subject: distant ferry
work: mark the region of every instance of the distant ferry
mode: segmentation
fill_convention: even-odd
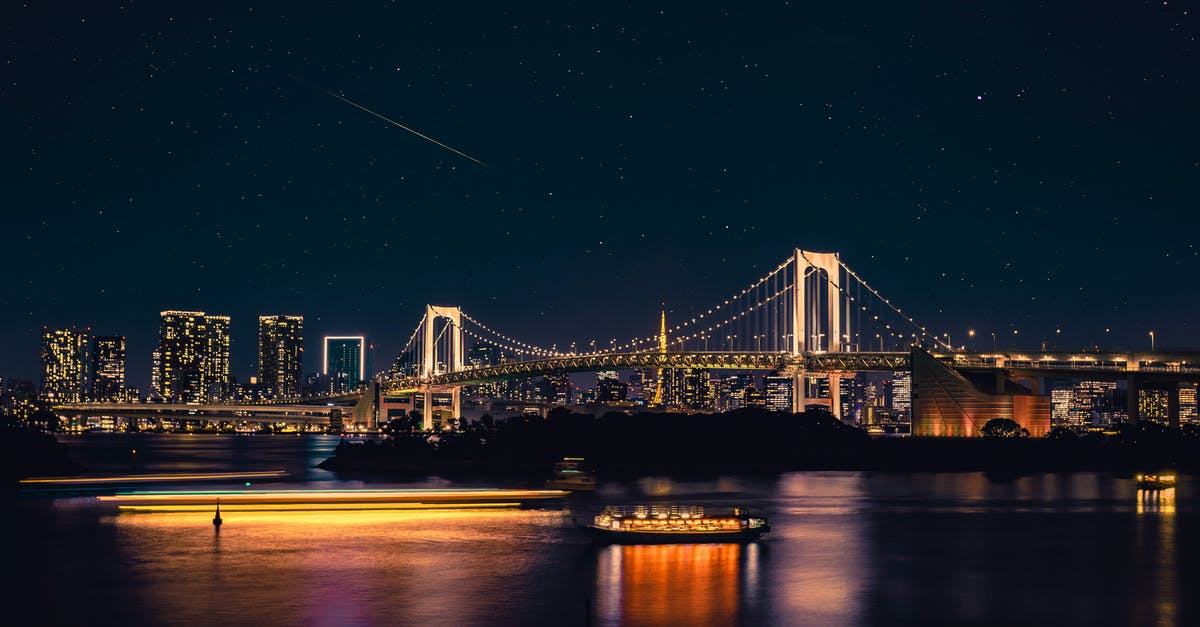
[[[639,506],[623,507],[609,506],[600,514],[595,517],[588,529],[599,541],[628,544],[689,543],[721,543],[754,541],[771,530],[766,518],[750,516],[744,509],[736,508],[728,515],[707,515],[703,507],[693,506]]]
[[[562,490],[581,491],[594,490],[596,485],[595,473],[583,458],[571,457],[566,457],[555,464],[552,478],[545,483],[547,488]]]
[[[1137,488],[1141,490],[1156,490],[1176,487],[1176,476],[1173,474],[1138,474],[1136,478],[1137,482]]]

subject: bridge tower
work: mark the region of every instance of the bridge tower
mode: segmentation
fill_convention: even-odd
[[[843,297],[841,293],[841,263],[837,253],[806,251],[796,248],[793,257],[792,314],[790,351],[793,357],[799,358],[803,353],[820,351],[839,352],[843,347]],[[826,292],[826,312],[818,311],[819,302],[808,303],[807,276],[824,271]],[[802,368],[797,368],[793,375],[792,411],[796,413],[804,411],[806,402],[807,375]],[[840,373],[830,373],[829,377],[831,397],[831,410],[840,420]],[[821,333],[822,312],[827,318],[826,333]],[[823,349],[821,341],[822,336],[827,339]]]
[[[427,382],[433,375],[462,370],[464,362],[463,353],[464,346],[461,308],[456,306],[445,306],[427,305],[419,378]],[[422,390],[424,395],[423,430],[433,430],[433,388],[427,384],[422,384]],[[452,417],[461,417],[461,386],[456,385],[451,388]],[[444,362],[438,362],[438,342],[448,334],[449,354],[444,356]],[[438,320],[445,320],[441,333],[435,334]]]

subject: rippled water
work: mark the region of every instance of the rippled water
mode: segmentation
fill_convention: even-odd
[[[1187,477],[1174,492],[1139,494],[1130,478],[1088,473],[1038,475],[999,483],[977,473],[875,474],[843,472],[683,481],[660,477],[602,485],[598,495],[545,509],[447,511],[278,513],[228,512],[218,534],[208,513],[120,514],[86,496],[25,495],[18,499],[13,549],[16,583],[7,591],[25,607],[40,607],[42,623],[265,624],[811,624],[987,623],[992,624],[1196,624],[1199,577],[1194,558],[1198,530],[1193,484]],[[135,442],[141,471],[289,469],[295,487],[359,485],[310,468],[337,440],[308,437],[173,436],[90,436],[69,441],[81,460],[93,467],[125,472]],[[626,503],[653,499],[721,506],[744,504],[767,513],[775,530],[762,542],[743,545],[595,546],[573,526],[607,502]],[[413,486],[448,485],[432,477]]]

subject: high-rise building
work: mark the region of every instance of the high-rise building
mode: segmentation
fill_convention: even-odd
[[[595,390],[595,403],[608,404],[623,402],[627,400],[629,389],[628,384],[620,381],[616,371],[598,371]]]
[[[356,389],[367,379],[366,368],[367,345],[365,336],[324,336],[323,373],[329,376],[335,391],[348,391]]]
[[[792,378],[787,376],[765,376],[764,381],[764,395],[766,408],[773,411],[792,412],[792,403],[793,385]]]
[[[116,401],[125,399],[126,353],[126,341],[124,336],[97,336],[92,339],[91,360],[91,399],[97,401]]]
[[[258,380],[277,398],[299,397],[302,381],[303,341],[303,317],[286,315],[259,316]]]
[[[1117,383],[1112,381],[1079,380],[1073,383],[1071,387],[1072,398],[1068,426],[1107,426],[1124,420],[1125,411],[1118,412],[1116,408],[1124,405],[1116,403]]]
[[[664,405],[671,407],[706,410],[711,408],[711,400],[709,396],[709,387],[710,373],[708,369],[690,368],[671,368],[663,370],[662,381]]]
[[[912,402],[911,389],[911,374],[907,371],[895,371],[892,376],[892,384],[891,388],[892,396],[891,408],[895,417],[901,420],[907,420],[911,413]]]
[[[204,385],[212,400],[227,400],[230,394],[231,375],[230,368],[230,350],[231,346],[230,317],[225,315],[206,315],[204,317],[206,328],[205,338],[204,373]]]
[[[1071,387],[1059,387],[1051,390],[1051,427],[1061,427],[1074,426],[1071,421],[1072,411],[1071,413],[1073,393]]]
[[[83,399],[85,391],[88,338],[88,331],[65,329],[45,329],[43,333],[42,350],[42,397],[55,402],[78,402]]]
[[[229,382],[230,320],[228,316],[207,314],[200,311],[186,311],[168,310],[160,313],[160,328],[157,348],[155,352],[152,379],[152,395],[169,402],[201,402],[211,399],[210,388],[222,389]]]
[[[1141,419],[1148,420],[1165,424],[1168,422],[1168,391],[1159,389],[1141,389],[1138,398],[1138,411]]]
[[[569,374],[565,372],[554,372],[543,375],[542,382],[542,396],[545,402],[560,405],[570,405],[572,388]]]
[[[1179,387],[1180,425],[1191,424],[1197,422],[1198,416],[1197,393],[1197,384],[1193,383],[1182,383]]]

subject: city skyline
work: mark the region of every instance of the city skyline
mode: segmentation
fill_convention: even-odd
[[[406,338],[395,320],[410,320],[428,303],[458,303],[534,343],[602,341],[653,327],[660,303],[678,320],[728,293],[787,249],[836,250],[924,323],[957,335],[974,328],[981,348],[998,332],[999,343],[1136,346],[1154,330],[1160,346],[1199,346],[1200,332],[1191,320],[1200,295],[1187,287],[1199,254],[1190,235],[1197,225],[1188,181],[1199,171],[1197,91],[1184,9],[1173,4],[1081,12],[1065,7],[944,7],[929,16],[893,5],[676,11],[489,7],[466,22],[435,7],[348,12],[326,7],[208,15],[203,8],[76,8],[5,7],[14,30],[4,94],[13,114],[2,121],[15,149],[3,155],[10,186],[3,259],[23,272],[0,288],[0,373],[32,377],[41,327],[80,325],[128,336],[129,372],[137,385],[149,365],[153,313],[164,307],[222,312],[242,321],[271,310],[301,312],[317,333],[363,332],[377,341],[379,367]],[[325,95],[335,92],[480,158],[488,167],[466,161]],[[244,373],[253,356],[250,327],[234,330],[234,369]],[[315,48],[308,36],[315,24],[340,35]],[[624,302],[595,306],[616,293]]]

